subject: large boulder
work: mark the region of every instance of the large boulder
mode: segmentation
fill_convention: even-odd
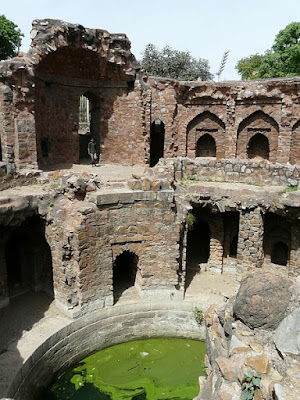
[[[271,330],[276,329],[279,324],[284,317],[291,297],[289,288],[293,282],[282,275],[278,275],[273,272],[257,270],[245,278],[240,287],[233,306],[233,311],[236,318],[239,319],[251,328],[262,328]]]

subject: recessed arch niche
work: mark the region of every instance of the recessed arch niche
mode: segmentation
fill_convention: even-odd
[[[276,162],[277,157],[278,139],[279,127],[277,123],[273,118],[262,111],[258,110],[243,120],[239,125],[237,135],[237,144],[236,157],[241,159],[254,158],[258,157],[268,159],[272,162]],[[269,146],[269,155],[267,158],[267,141]]]
[[[186,140],[186,156],[193,158],[198,156],[203,157],[216,153],[213,157],[220,158],[225,158],[225,125],[223,121],[214,114],[208,111],[203,112],[190,121],[187,127]],[[212,144],[214,140],[215,146],[215,151],[212,152]],[[209,145],[206,151],[204,145]],[[199,149],[201,144],[202,150]],[[200,139],[200,145],[198,144]]]

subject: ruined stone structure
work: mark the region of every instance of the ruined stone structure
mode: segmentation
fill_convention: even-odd
[[[181,300],[194,276],[201,268],[220,274],[225,272],[239,275],[256,268],[275,269],[292,278],[300,274],[300,198],[298,188],[300,176],[300,77],[250,82],[185,82],[146,76],[130,51],[130,42],[126,36],[54,20],[36,20],[31,31],[32,44],[28,53],[0,63],[0,307],[6,306],[13,297],[27,290],[44,291],[51,296],[65,313],[75,318],[97,309],[114,305],[126,288],[135,287],[141,300],[162,299]],[[135,175],[126,182],[103,184],[100,172],[75,172],[65,168],[75,164],[85,163],[87,143],[91,136],[96,139],[101,164],[145,165],[145,173]],[[11,186],[17,190],[6,191]]]
[[[52,194],[19,198],[3,209],[1,230],[1,305],[7,304],[11,295],[19,285],[36,290],[43,289],[55,296],[57,302],[75,316],[95,307],[114,304],[118,285],[135,285],[143,299],[165,291],[182,298],[188,279],[201,264],[215,272],[243,272],[246,268],[272,264],[282,265],[289,273],[298,274],[300,240],[299,213],[297,192],[289,194],[282,186],[296,188],[299,182],[299,100],[300,80],[295,78],[247,82],[179,82],[167,79],[146,77],[130,51],[130,43],[126,36],[54,20],[36,20],[31,31],[32,43],[29,52],[11,60],[1,62],[0,109],[2,188],[25,183],[42,182],[38,177],[41,171],[59,171],[61,165],[79,163],[86,154],[87,139],[92,135],[96,140],[102,163],[145,164],[152,168],[143,176],[136,176],[128,182],[129,189],[109,193],[87,178],[61,179],[55,172],[51,178],[59,188]],[[200,181],[229,182],[237,185],[229,193],[222,183],[203,186]],[[188,229],[186,222],[188,212],[195,220],[194,229]],[[273,186],[257,190],[236,184]],[[38,265],[41,258],[45,259],[42,269]],[[17,209],[21,201],[23,213]]]

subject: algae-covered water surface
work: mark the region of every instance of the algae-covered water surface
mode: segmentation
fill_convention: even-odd
[[[204,366],[205,343],[193,340],[164,338],[162,339],[152,339],[133,341],[113,346],[100,351],[82,360],[77,367],[71,369],[62,374],[50,388],[41,396],[40,400],[179,400],[191,400],[199,393],[198,380],[198,375],[205,375]]]

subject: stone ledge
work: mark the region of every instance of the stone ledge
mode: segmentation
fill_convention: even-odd
[[[151,191],[144,191],[140,190],[134,191],[127,189],[117,189],[119,190],[103,191],[98,191],[90,197],[90,201],[96,204],[97,206],[115,204],[128,204],[133,203],[137,201],[163,201],[172,202],[174,195],[174,190]]]

